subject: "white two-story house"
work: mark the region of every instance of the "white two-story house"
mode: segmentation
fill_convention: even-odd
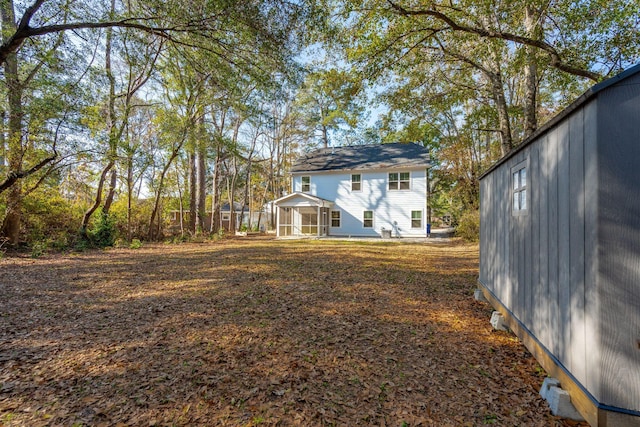
[[[361,236],[426,237],[427,191],[427,170],[431,164],[428,149],[416,144],[393,143],[329,148],[320,149],[306,154],[297,159],[292,168],[293,192],[275,201],[277,208],[277,236]]]

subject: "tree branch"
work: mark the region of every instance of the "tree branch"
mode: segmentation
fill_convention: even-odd
[[[38,163],[29,169],[24,171],[16,172],[14,171],[10,172],[4,182],[0,183],[0,194],[12,186],[15,182],[19,180],[27,177],[42,169],[42,168],[56,159],[58,155],[54,149],[54,153],[50,156],[42,160]]]
[[[541,40],[537,40],[502,31],[495,31],[490,29],[466,26],[458,23],[453,19],[445,14],[432,8],[430,9],[410,10],[403,7],[391,0],[387,1],[395,13],[404,16],[430,16],[443,22],[453,30],[477,35],[481,37],[499,39],[510,41],[518,44],[525,45],[537,48],[547,53],[550,59],[550,65],[561,71],[574,75],[587,78],[595,82],[602,80],[601,75],[582,68],[576,67],[563,61],[560,55],[555,48],[550,44]]]

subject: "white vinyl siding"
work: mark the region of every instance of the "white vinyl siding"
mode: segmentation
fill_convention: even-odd
[[[400,236],[409,237],[419,237],[426,236],[426,230],[424,226],[424,209],[426,205],[426,172],[424,168],[398,171],[380,170],[361,171],[337,171],[317,173],[302,172],[293,176],[293,192],[302,192],[302,176],[310,176],[310,189],[309,194],[328,200],[335,203],[331,210],[341,211],[340,228],[332,231],[333,235],[372,237],[380,236],[382,228],[389,230],[394,228],[394,221],[397,225]],[[409,189],[400,191],[389,191],[388,186],[389,173],[397,173],[400,181],[400,173],[407,174],[402,178],[410,177]],[[373,228],[363,228],[363,214],[365,210],[373,211]],[[412,211],[422,211],[422,228],[412,228]],[[352,191],[352,175],[361,175],[361,191]]]

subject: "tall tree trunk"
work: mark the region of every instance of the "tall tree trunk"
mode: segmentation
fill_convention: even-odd
[[[103,213],[108,214],[114,199],[116,184],[117,186],[117,175],[115,167],[115,161],[114,166],[111,172],[109,187],[103,208]]]
[[[322,125],[322,129],[321,127],[322,133],[323,147],[326,148],[328,148],[329,144],[328,135],[328,131],[327,126],[323,125]]]
[[[127,159],[127,241],[132,241],[132,210],[133,188],[134,184],[133,179],[133,154],[134,153],[130,152]]]
[[[181,238],[185,237],[184,236],[184,208],[182,188],[181,188],[179,176],[179,173],[176,169],[176,181],[178,190],[179,200],[179,218],[180,230]]]
[[[11,53],[7,56],[4,66],[4,72],[7,89],[8,112],[7,159],[8,172],[18,174],[22,173],[23,159],[23,145],[22,134],[23,106],[22,98],[23,92],[23,86],[19,79],[18,68],[18,59],[16,53]],[[6,198],[7,205],[5,217],[2,226],[2,235],[6,237],[10,245],[16,245],[19,241],[22,207],[22,182],[18,180],[9,188]],[[13,0],[1,0],[0,5],[0,12],[2,16],[2,26],[4,34],[11,34],[16,28]],[[6,42],[6,35],[2,40]]]
[[[102,195],[107,176],[111,170],[114,166],[115,161],[110,161],[105,167],[102,172],[99,181],[95,199],[94,203],[85,213],[81,225],[81,235],[86,238],[89,222],[91,217],[100,205],[102,201]]]
[[[102,171],[95,197],[95,202],[84,214],[81,226],[81,235],[86,238],[89,222],[92,216],[100,205],[102,201],[104,185],[105,184],[107,175],[111,172],[110,187],[105,200],[104,212],[107,214],[113,200],[116,177],[114,168],[115,168],[116,153],[115,128],[115,79],[112,72],[111,63],[111,54],[113,30],[110,27],[106,32],[105,59],[105,69],[107,77],[109,81],[109,93],[107,113],[107,132],[109,139],[109,146],[107,152],[108,163]],[[115,9],[115,1],[111,0],[111,8],[112,14]]]
[[[113,167],[111,171],[111,176],[110,183],[103,208],[103,213],[107,215],[113,202],[117,180],[116,168],[117,148],[119,136],[116,128],[116,124],[115,99],[116,101],[115,87],[116,83],[112,68],[111,56],[113,40],[113,30],[109,27],[106,31],[105,62],[105,69],[109,83],[108,115],[107,120],[107,133],[109,137],[109,146],[108,157],[110,162],[113,162]],[[111,13],[115,13],[115,0],[111,0]]]
[[[4,131],[0,131],[0,177],[4,173],[5,169],[6,155],[6,135]],[[0,128],[5,130],[6,120],[6,113],[3,109],[0,113]]]
[[[204,232],[206,224],[206,148],[203,141],[199,139],[198,146],[196,167],[197,175],[197,186],[196,190],[197,196],[196,202],[197,222],[197,227]]]
[[[537,91],[538,75],[536,59],[536,49],[530,46],[525,46],[526,57],[526,61],[524,69],[525,91],[524,118],[524,137],[525,139],[533,134],[537,128]],[[539,27],[537,17],[533,5],[529,3],[525,8],[525,27],[529,37],[536,38],[539,36]]]
[[[196,202],[197,198],[196,191],[196,158],[195,150],[192,146],[188,155],[189,167],[189,213],[190,211],[189,219],[188,228],[191,233],[195,235],[196,229],[196,221],[197,211]]]
[[[498,115],[501,143],[501,155],[503,156],[507,154],[513,147],[512,132],[511,132],[507,102],[504,93],[504,88],[500,70],[499,72],[490,73],[489,76],[491,83],[492,94],[495,102]]]
[[[161,173],[155,198],[154,205],[149,222],[148,240],[153,240],[157,238],[160,227],[160,217],[158,213],[160,210],[160,206],[164,184],[165,177],[172,163],[179,153],[182,146],[182,143],[175,148],[174,148],[170,156]],[[158,218],[158,223],[155,229],[154,227],[157,216]]]
[[[211,219],[210,232],[213,234],[219,232],[221,219],[220,218],[220,195],[219,186],[222,150],[219,144],[216,149],[214,168],[212,180],[212,190],[211,213]]]

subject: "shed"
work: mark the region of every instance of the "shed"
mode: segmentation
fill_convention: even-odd
[[[487,171],[480,179],[480,286],[488,299],[506,318],[510,326],[551,376],[558,378],[578,410],[592,426],[640,426],[640,64],[594,86],[517,148]]]

